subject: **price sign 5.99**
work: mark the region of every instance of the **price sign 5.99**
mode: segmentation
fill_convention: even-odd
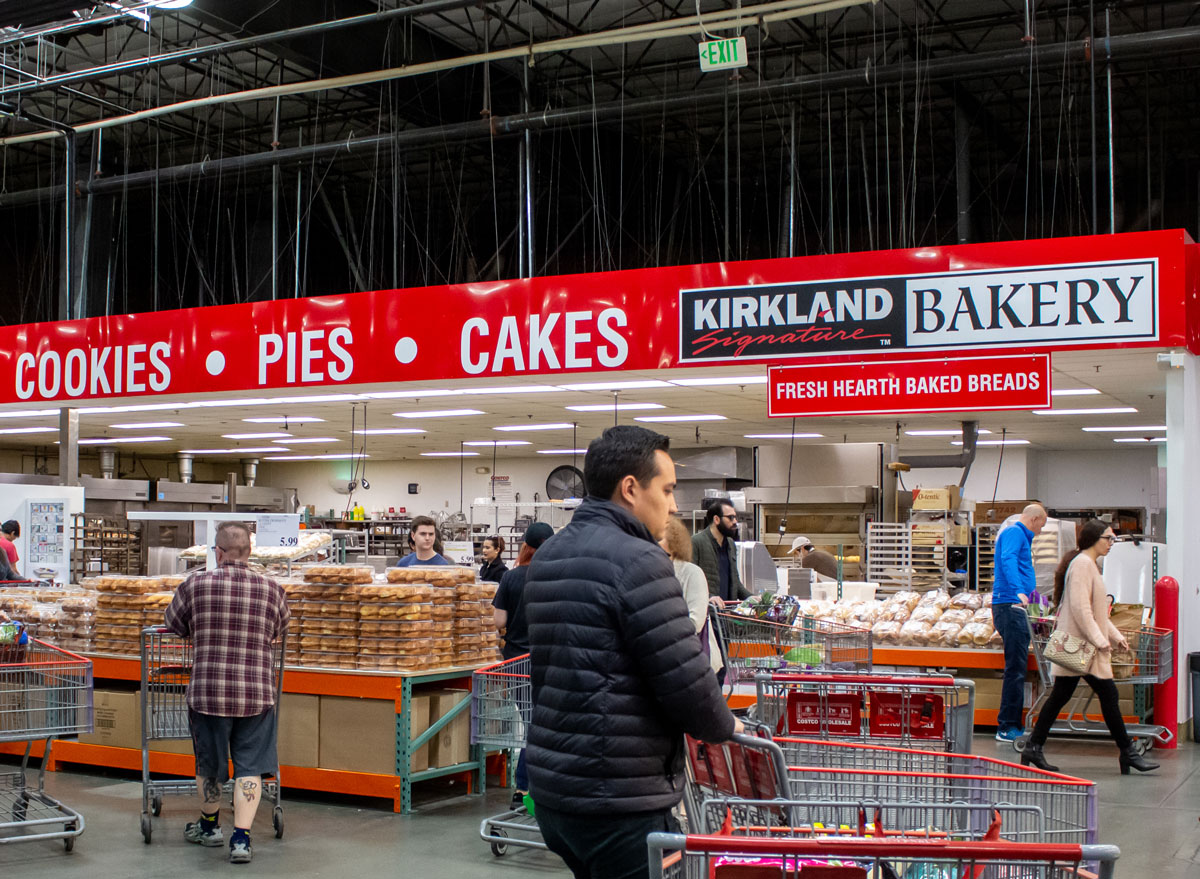
[[[263,548],[271,547],[294,548],[299,545],[299,514],[258,514],[257,519],[256,542],[258,547]]]

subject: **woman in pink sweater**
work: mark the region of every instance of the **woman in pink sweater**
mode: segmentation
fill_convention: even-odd
[[[1038,717],[1032,734],[1022,754],[1021,763],[1049,771],[1057,771],[1057,767],[1048,764],[1043,753],[1043,747],[1051,727],[1062,709],[1071,700],[1081,676],[1098,696],[1105,722],[1113,739],[1120,749],[1120,767],[1122,774],[1129,774],[1130,768],[1145,772],[1159,768],[1135,751],[1123,721],[1111,663],[1112,649],[1128,650],[1127,641],[1110,621],[1107,594],[1097,561],[1110,551],[1115,536],[1110,526],[1094,518],[1084,525],[1079,536],[1078,549],[1064,557],[1055,572],[1053,601],[1058,614],[1055,628],[1075,637],[1081,637],[1097,649],[1087,673],[1082,675],[1054,665],[1054,685],[1048,700]]]

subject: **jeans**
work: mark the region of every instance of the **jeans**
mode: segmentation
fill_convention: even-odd
[[[1115,743],[1123,750],[1127,749],[1132,743],[1125,727],[1119,704],[1119,697],[1115,682],[1111,679],[1085,675],[1081,678],[1086,681],[1096,694],[1099,700],[1104,720]],[[1069,702],[1081,677],[1066,675],[1055,676],[1052,692],[1038,717],[1029,744],[1036,746],[1043,745],[1053,724],[1064,706]]]
[[[646,879],[649,875],[649,857],[646,838],[651,832],[678,832],[678,826],[668,810],[619,815],[601,814],[579,814],[556,811],[537,802],[536,817],[547,847],[562,858],[576,879]]]
[[[1027,614],[1023,606],[1019,604],[992,604],[993,625],[1002,639],[1005,656],[1005,663],[998,720],[999,730],[1023,727],[1022,716],[1024,701],[1024,686],[1027,675],[1029,647],[1031,638]]]
[[[529,791],[529,786],[528,775],[526,765],[526,749],[522,748],[516,762],[514,784],[516,790],[525,791]]]

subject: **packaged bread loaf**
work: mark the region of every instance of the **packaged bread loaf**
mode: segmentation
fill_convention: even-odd
[[[913,646],[927,644],[932,630],[932,623],[910,620],[901,627],[897,643],[907,646]]]
[[[991,608],[987,606],[974,611],[969,621],[983,624],[994,625]]]
[[[983,600],[980,593],[970,592],[961,592],[951,598],[950,606],[954,608],[960,608],[972,611],[979,609],[983,606]]]
[[[431,620],[364,620],[359,621],[359,633],[363,638],[402,637],[418,637],[427,636],[432,633],[434,624]]]
[[[431,603],[433,598],[433,587],[427,584],[410,584],[390,583],[386,585],[377,585],[361,587],[358,594],[359,600],[365,602],[377,602],[400,603],[404,602]]]
[[[306,581],[311,582],[331,584],[369,584],[373,582],[375,574],[374,568],[369,566],[341,565],[311,565],[304,569],[303,574]]]
[[[942,615],[942,609],[935,604],[919,605],[911,612],[908,622],[917,623],[924,623],[931,624],[937,622]]]
[[[935,607],[939,609],[944,609],[950,605],[950,595],[944,590],[927,591],[920,599],[917,607]]]
[[[902,623],[888,620],[875,623],[872,627],[871,631],[875,640],[885,643],[897,643],[898,638],[902,627]]]
[[[991,625],[978,622],[972,622],[963,626],[957,637],[957,643],[964,646],[985,646],[994,630]]]
[[[957,637],[963,625],[960,621],[946,621],[945,614],[943,618],[933,625],[929,637],[929,643],[939,646],[953,646],[957,644]]]
[[[951,607],[943,612],[939,618],[939,622],[943,622],[956,624],[960,627],[970,621],[971,621],[973,612],[967,609],[959,607]]]

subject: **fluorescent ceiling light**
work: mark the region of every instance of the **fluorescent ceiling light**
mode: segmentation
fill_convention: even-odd
[[[479,452],[453,451],[445,451],[443,452],[428,452],[420,453],[421,456],[432,457],[460,457],[479,456]]]
[[[1114,438],[1113,442],[1120,443],[1163,443],[1167,442],[1167,437],[1155,437],[1151,438],[1141,437],[1130,437],[1128,438]]]
[[[1098,389],[1084,387],[1086,388],[1074,388],[1052,389],[1051,394],[1056,397],[1059,396],[1083,396],[1098,395],[1101,393]]]
[[[363,394],[329,394],[327,395],[317,395],[269,398],[262,402],[267,405],[314,403],[324,403],[363,400]]]
[[[362,395],[372,399],[412,399],[447,396],[456,396],[461,394],[462,392],[458,390],[439,390],[432,389],[421,391],[400,391],[372,392]]]
[[[616,403],[614,404],[594,404],[565,406],[567,410],[583,412],[637,411],[644,410],[653,410],[666,408],[661,404],[653,403]]]
[[[171,441],[172,437],[160,436],[144,436],[140,437],[123,437],[113,438],[103,437],[82,439],[78,440],[78,445],[96,445],[165,442]]]
[[[671,380],[671,384],[687,387],[741,385],[755,385],[766,384],[768,380],[767,376],[734,376],[732,377],[722,377],[679,379]]]
[[[587,450],[585,449],[555,449],[551,450],[538,450],[537,454],[550,455],[573,455],[586,454]]]
[[[510,440],[501,440],[499,441],[467,441],[462,444],[465,446],[485,446],[489,447],[504,446],[524,446],[531,445],[530,441]]]
[[[115,424],[108,425],[113,429],[158,429],[185,426],[183,423],[165,421],[159,422],[139,422]]]
[[[674,415],[644,416],[636,417],[635,420],[641,422],[667,423],[686,422],[727,420],[725,416],[713,414],[701,414],[699,415]]]
[[[425,429],[413,428],[373,428],[367,429],[361,428],[356,430],[355,433],[363,435],[408,435],[425,433]]]
[[[329,454],[311,455],[277,456],[263,459],[266,461],[298,461],[321,460],[342,460],[358,458],[369,458],[370,455],[347,453],[333,453]]]
[[[223,448],[217,449],[186,449],[180,450],[182,453],[211,455],[216,454],[246,454],[271,453],[285,451],[289,451],[287,447],[274,446],[272,447]]]
[[[822,438],[824,434],[818,433],[764,433],[762,434],[754,434],[744,435],[745,438],[762,439],[793,439]]]
[[[1041,416],[1084,415],[1119,414],[1127,414],[1136,413],[1138,410],[1132,407],[1112,407],[1108,408],[1057,409],[1041,410],[1034,410],[1033,414]]]
[[[266,417],[243,418],[242,421],[247,423],[270,424],[309,423],[326,422],[323,418],[307,416],[303,417],[279,416],[268,416]]]
[[[339,439],[330,437],[317,437],[315,438],[293,438],[285,440],[274,440],[275,443],[285,443],[289,445],[294,444],[305,444],[326,443],[339,442]]]
[[[976,445],[981,446],[1023,445],[1029,445],[1030,441],[1023,439],[1004,439],[1002,440],[982,440],[977,442]],[[952,441],[950,445],[959,446],[963,445],[961,440],[958,441]]]
[[[427,418],[450,417],[469,416],[486,414],[483,411],[474,409],[449,409],[447,410],[436,410],[420,412],[400,412],[392,413],[395,417],[406,418]]]
[[[222,438],[233,439],[237,440],[287,438],[292,434],[285,432],[266,432],[264,433],[243,433],[222,435]]]
[[[543,424],[509,425],[493,427],[493,429],[499,431],[537,431],[548,430],[571,429],[577,425],[570,423],[545,423]]]
[[[658,380],[645,380],[641,381],[605,382],[570,384],[559,385],[562,390],[573,391],[634,390],[648,388],[669,388],[673,386],[670,382]]]
[[[925,437],[948,436],[962,436],[962,429],[930,429],[928,430],[906,430],[905,434],[909,436],[921,436]],[[988,435],[992,433],[989,429],[978,429],[978,435]]]
[[[33,426],[29,427],[24,427],[0,429],[0,434],[10,435],[23,434],[46,433],[58,433],[59,428],[47,426]]]
[[[42,417],[47,416],[58,416],[60,409],[43,409],[41,410],[34,410],[12,411],[0,412],[0,418]]]
[[[1166,425],[1152,426],[1144,426],[1093,426],[1081,428],[1085,432],[1133,432],[1156,431],[1167,431]]]

